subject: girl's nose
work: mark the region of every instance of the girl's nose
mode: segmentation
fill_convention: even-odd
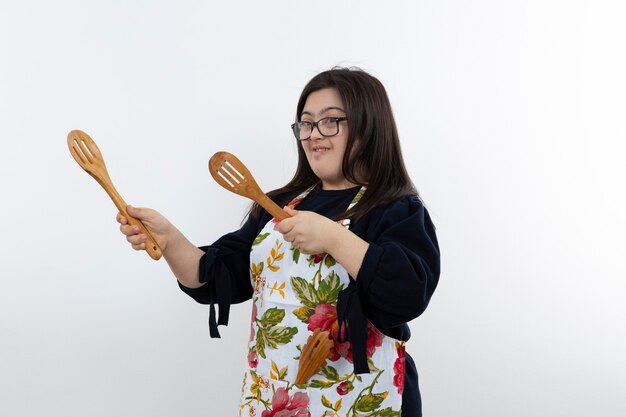
[[[319,131],[319,127],[317,126],[315,126],[312,131],[310,137],[311,141],[322,139],[324,138]]]

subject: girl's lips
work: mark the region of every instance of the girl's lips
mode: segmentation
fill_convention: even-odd
[[[314,152],[326,151],[330,149],[330,148],[322,146],[313,146],[312,149],[313,153]]]

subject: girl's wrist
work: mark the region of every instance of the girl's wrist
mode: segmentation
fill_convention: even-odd
[[[334,257],[336,257],[333,255],[342,244],[345,237],[344,233],[351,233],[341,225],[335,221],[329,220],[329,223],[325,233],[327,237],[326,242],[326,247],[324,248],[324,252],[329,254]]]
[[[368,249],[369,244],[351,231],[338,223],[334,222],[333,228],[328,234],[328,246],[325,252],[332,256],[335,260],[345,268],[350,275],[356,279],[365,255]]]
[[[163,246],[162,251],[164,256],[168,255],[177,251],[181,246],[185,244],[186,239],[182,233],[174,226],[170,223],[169,227],[167,232],[163,234]]]

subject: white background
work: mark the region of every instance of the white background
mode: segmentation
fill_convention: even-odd
[[[245,162],[265,190],[279,187],[292,176],[297,152],[289,128],[301,89],[312,76],[335,65],[358,65],[385,83],[394,108],[407,165],[437,227],[442,256],[441,282],[426,313],[411,323],[413,334],[408,350],[417,361],[426,417],[489,416],[617,416],[626,414],[625,262],[624,168],[626,96],[626,11],[621,1],[530,0],[334,1],[301,2],[289,1],[2,1],[0,9],[0,188],[2,192],[0,250],[0,416],[235,416],[244,367],[250,303],[233,307],[230,327],[221,329],[223,339],[208,339],[207,310],[180,292],[165,263],[133,251],[116,228],[115,209],[102,189],[71,158],[64,139],[71,129],[84,129],[99,144],[114,183],[129,203],[159,209],[196,244],[207,244],[239,226],[248,202],[213,183],[206,162],[217,150],[229,150]]]

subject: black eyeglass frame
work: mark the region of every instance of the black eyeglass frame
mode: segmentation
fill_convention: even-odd
[[[325,117],[315,122],[306,121],[304,122],[300,121],[292,124],[291,128],[295,137],[299,141],[304,141],[310,139],[314,128],[317,128],[318,132],[324,137],[331,137],[337,135],[339,132],[339,123],[347,120],[347,117],[334,117]],[[329,135],[322,133],[319,127],[319,123],[323,121],[330,119],[334,119],[337,127],[336,133]],[[311,133],[307,138],[301,139],[298,134],[296,130],[296,124],[309,123],[311,124]]]

